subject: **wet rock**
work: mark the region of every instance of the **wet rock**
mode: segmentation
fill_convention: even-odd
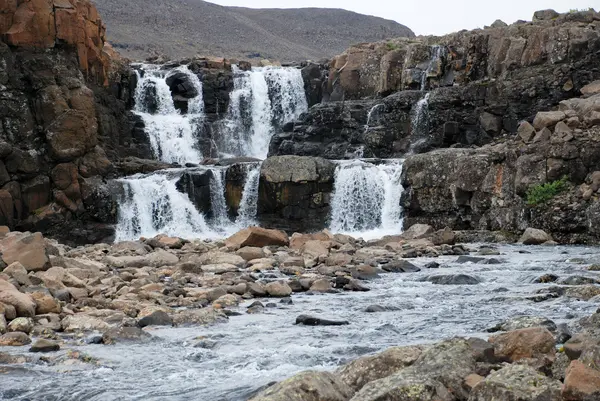
[[[553,362],[555,355],[555,340],[553,335],[545,327],[536,327],[517,330],[491,337],[488,341],[494,345],[495,353],[496,357],[502,360],[510,362],[516,362],[523,359],[546,359]]]
[[[389,309],[385,307],[380,305],[369,305],[365,310],[365,312],[370,313],[375,313],[384,312],[388,310]]]
[[[379,278],[379,273],[381,273],[381,270],[375,267],[368,265],[361,265],[357,267],[352,271],[352,277],[362,280],[369,280]]]
[[[444,245],[442,244],[450,245],[454,245],[456,240],[456,236],[454,232],[450,228],[446,227],[445,229],[437,231],[431,236],[431,240],[434,245]]]
[[[284,282],[280,281],[272,282],[265,285],[265,290],[270,296],[275,297],[287,297],[292,294],[292,290],[288,284]]]
[[[419,346],[409,346],[405,347],[396,347],[390,348],[376,355],[363,357],[355,360],[339,368],[336,372],[344,383],[351,387],[355,391],[360,390],[365,384],[388,376],[395,373],[400,370],[413,364],[423,352],[423,347]]]
[[[165,312],[160,310],[155,312],[138,320],[137,325],[142,328],[149,326],[172,326],[173,322],[172,318]]]
[[[14,286],[10,283],[0,278],[0,302],[14,307],[18,315],[24,317],[35,317],[36,305],[33,299],[27,294],[22,293]]]
[[[306,315],[301,315],[296,318],[296,324],[311,326],[337,326],[348,325],[351,324],[347,321],[336,321],[319,318]]]
[[[86,314],[79,313],[75,315],[69,315],[62,319],[61,324],[65,332],[81,332],[98,331],[102,332],[107,330],[110,328],[109,324],[100,319]]]
[[[332,290],[331,284],[329,280],[325,279],[320,279],[314,281],[309,289],[310,292],[324,293],[331,292]]]
[[[353,393],[352,389],[347,385],[341,381],[337,375],[327,372],[313,372],[310,371],[301,373],[268,388],[249,400],[250,401],[289,401],[293,400],[312,401],[346,401],[350,399]]]
[[[287,246],[289,243],[289,238],[284,232],[277,230],[271,230],[258,227],[250,227],[239,232],[228,238],[225,242],[227,247],[231,249],[238,249],[244,247],[261,247],[274,245],[275,246]]]
[[[57,343],[53,341],[45,339],[37,339],[30,348],[29,351],[35,353],[39,352],[42,353],[52,352],[60,350],[60,345]]]
[[[434,230],[432,226],[424,224],[414,224],[402,233],[402,237],[409,240],[417,239],[426,238],[430,237],[434,232]]]
[[[552,274],[546,274],[534,280],[534,283],[549,283],[557,281],[560,278],[556,275]]]
[[[467,401],[513,400],[532,401],[560,401],[561,384],[559,381],[548,378],[531,367],[515,364],[501,369],[493,373],[480,383],[474,387]]]
[[[570,364],[566,372],[565,377],[564,386],[562,392],[563,399],[566,401],[593,400],[600,399],[600,371],[594,368],[587,366],[580,361],[574,359]]]
[[[11,321],[8,325],[8,332],[22,332],[28,334],[32,332],[34,325],[33,319],[29,318],[20,317]]]
[[[353,279],[349,279],[349,282],[343,286],[343,289],[347,291],[355,291],[364,292],[369,291],[371,290],[367,287],[363,285],[357,280]]]
[[[382,264],[381,267],[384,271],[394,273],[406,273],[419,272],[421,269],[409,262],[405,260],[397,260],[384,264]]]
[[[600,288],[596,285],[580,285],[578,286],[566,288],[564,295],[574,298],[586,301],[596,296],[600,295]]]
[[[286,298],[282,298],[279,303],[285,305],[292,305],[293,303],[293,302],[292,298],[288,297],[284,297]]]
[[[260,283],[256,282],[251,282],[253,283],[248,283],[248,292],[252,295],[258,297],[263,297],[267,295],[267,291],[264,285]]]
[[[110,329],[103,334],[102,340],[104,344],[113,344],[123,342],[139,342],[150,339],[151,335],[147,333],[138,327],[134,327],[124,326]]]
[[[556,344],[563,344],[565,343],[572,338],[572,334],[567,324],[566,323],[562,323],[558,325],[557,326],[555,333],[555,340]]]
[[[227,316],[223,312],[210,307],[209,308],[197,309],[183,310],[173,316],[173,321],[174,325],[208,325],[220,322],[224,322],[227,321]]]
[[[424,268],[429,269],[435,269],[440,268],[440,264],[436,262],[432,261],[433,262],[428,262],[424,267]]]
[[[598,284],[598,280],[595,279],[590,277],[578,276],[571,276],[560,280],[559,284],[577,286],[591,284]]]
[[[488,332],[507,331],[513,331],[521,329],[536,327],[546,327],[549,331],[554,332],[557,330],[557,325],[553,321],[543,317],[529,316],[520,316],[522,317],[517,317],[506,320],[487,330]]]
[[[539,229],[531,228],[527,228],[521,237],[520,236],[519,242],[525,245],[537,245],[542,244],[548,241],[550,241],[553,239],[544,231]]]
[[[457,274],[455,275],[442,275],[430,276],[425,279],[425,281],[428,281],[434,284],[443,285],[475,285],[481,283],[481,281],[475,277],[464,274]]]
[[[103,338],[101,334],[91,334],[84,339],[84,342],[87,344],[102,344]]]
[[[21,346],[26,345],[31,343],[31,340],[28,335],[22,332],[9,332],[0,336],[0,346]]]
[[[464,255],[457,257],[456,263],[461,264],[469,263],[473,263],[475,264],[485,262],[486,259],[482,257],[476,257]]]

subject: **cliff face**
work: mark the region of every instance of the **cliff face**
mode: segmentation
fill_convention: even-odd
[[[358,152],[371,157],[399,157],[410,150],[419,152],[455,144],[482,145],[503,134],[516,132],[519,121],[533,118],[536,112],[549,109],[562,100],[576,96],[584,85],[600,77],[600,14],[588,11],[562,14],[541,15],[533,22],[491,27],[483,30],[464,31],[441,37],[423,37],[357,45],[331,60],[323,98],[324,103],[310,110],[306,116],[272,139],[271,155],[293,154],[339,158],[350,158]],[[425,91],[429,91],[426,124],[415,124],[417,101],[425,96]],[[379,104],[378,108],[368,117],[370,108]]]

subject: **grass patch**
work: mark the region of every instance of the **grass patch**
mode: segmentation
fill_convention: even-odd
[[[537,185],[529,189],[526,194],[527,205],[534,206],[546,203],[560,193],[566,190],[567,186],[567,177],[565,176],[559,180],[548,183]]]
[[[390,41],[386,43],[386,47],[388,51],[392,51],[397,50],[400,48],[399,44],[395,43]]]

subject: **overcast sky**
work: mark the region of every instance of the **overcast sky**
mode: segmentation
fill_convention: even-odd
[[[210,0],[210,2],[219,4],[257,8],[289,8],[312,7],[342,8],[360,13],[378,16],[396,21],[409,27],[417,34],[434,34],[439,35],[465,29],[472,29],[489,25],[497,19],[510,23],[520,19],[525,20],[531,20],[534,11],[542,9],[552,8],[560,12],[565,12],[571,9],[584,9],[595,6],[600,9],[598,0],[460,0],[363,0],[359,1],[353,0]]]

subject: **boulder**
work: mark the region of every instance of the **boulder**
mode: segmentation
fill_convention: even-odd
[[[431,236],[431,240],[434,245],[454,245],[456,240],[456,236],[454,232],[450,228],[446,227],[445,229],[437,231]]]
[[[35,353],[39,353],[37,352],[44,353],[58,351],[60,350],[60,345],[57,343],[53,341],[45,339],[39,339],[30,347],[29,351]]]
[[[403,232],[402,237],[409,240],[414,239],[421,239],[430,237],[432,233],[433,235],[434,229],[432,226],[424,224],[414,224],[405,231]]]
[[[561,384],[558,380],[554,380],[549,378],[530,367],[521,365],[514,364],[503,368],[491,374],[473,388],[467,401],[513,400],[526,401],[561,401]]]
[[[548,112],[538,112],[535,117],[533,123],[534,128],[539,131],[545,128],[549,128],[554,126],[560,121],[566,119],[565,113],[561,111],[550,111]]]
[[[580,361],[574,359],[570,364],[566,372],[562,394],[563,400],[566,401],[595,400],[600,399],[600,371],[594,368],[587,366]]]
[[[533,17],[533,21],[548,21],[553,20],[559,17],[560,15],[559,13],[552,9],[546,9],[544,10],[539,10],[534,13]]]
[[[419,272],[421,269],[415,265],[405,260],[399,259],[401,260],[395,260],[385,264],[381,264],[381,269],[387,272],[394,273],[408,273]]]
[[[270,387],[249,400],[250,401],[290,401],[294,400],[303,401],[346,401],[350,399],[353,393],[352,389],[347,385],[335,374],[328,372],[321,372],[307,371],[294,376]]]
[[[230,237],[225,241],[227,247],[231,249],[237,249],[248,246],[253,247],[261,247],[274,245],[275,246],[287,246],[289,243],[289,238],[283,231],[266,229],[259,227],[249,227],[249,228],[242,230]]]
[[[304,244],[309,241],[328,241],[332,238],[325,232],[319,232],[317,233],[307,234],[295,233],[291,235],[289,248],[293,249],[297,249],[297,250],[301,249]]]
[[[227,321],[227,316],[221,311],[210,307],[200,309],[195,309],[183,310],[173,316],[173,324],[177,326],[182,325],[208,325]]]
[[[142,328],[148,326],[173,326],[173,320],[166,312],[158,310],[149,315],[142,318],[138,320],[138,326]]]
[[[10,332],[0,336],[0,346],[21,346],[26,345],[31,343],[31,340],[28,335],[22,332]]]
[[[531,316],[520,316],[503,321],[495,326],[487,330],[489,332],[505,331],[508,332],[523,329],[537,327],[546,327],[549,331],[554,332],[557,330],[557,325],[553,321],[543,317]]]
[[[41,233],[12,233],[0,241],[0,251],[2,254],[2,260],[8,265],[18,261],[24,266],[27,271],[42,271],[51,267],[45,241]]]
[[[33,319],[24,317],[20,317],[12,320],[8,325],[8,332],[22,332],[28,334],[33,330],[34,324]]]
[[[600,93],[600,80],[596,80],[588,84],[581,88],[581,91],[580,89],[582,95],[587,97],[598,94]]]
[[[481,281],[475,277],[464,274],[452,274],[448,275],[440,275],[430,276],[425,279],[433,284],[444,285],[475,285],[481,283]]]
[[[202,270],[205,271],[205,265],[217,265],[224,264],[233,265],[237,267],[242,267],[247,263],[241,256],[234,254],[217,251],[210,251],[194,259],[198,264],[202,265]]]
[[[536,130],[535,129],[529,122],[525,121],[524,121],[520,123],[520,124],[517,131],[518,136],[526,143],[530,143],[534,138],[536,134]]]
[[[331,292],[332,290],[331,284],[329,280],[327,279],[319,279],[314,281],[311,285],[309,289],[310,292],[324,293]]]
[[[491,337],[488,341],[494,345],[495,354],[498,359],[512,363],[525,359],[539,359],[553,361],[555,357],[555,340],[553,335],[544,327],[535,327],[512,331]]]
[[[392,347],[376,355],[359,358],[339,368],[336,372],[344,383],[351,387],[355,391],[360,390],[365,384],[388,376],[395,373],[400,370],[413,364],[423,352],[423,347],[419,346],[408,346],[404,347]]]
[[[11,264],[4,269],[3,273],[13,278],[19,285],[28,286],[32,284],[28,276],[28,273],[24,266],[18,261]]]
[[[237,251],[236,252],[237,255],[241,257],[246,261],[250,261],[256,259],[260,259],[265,257],[265,254],[262,248],[258,247],[251,247],[247,246],[242,248],[241,248]]]
[[[122,327],[112,328],[108,330],[103,334],[102,339],[103,344],[113,344],[125,342],[139,342],[150,339],[151,335],[147,333],[138,327],[128,326],[124,326]]]
[[[292,294],[292,290],[289,285],[285,282],[281,281],[274,281],[266,284],[265,289],[269,296],[276,297],[287,297]]]
[[[306,315],[301,315],[296,318],[296,324],[311,326],[336,326],[349,325],[349,321],[334,321]]]
[[[159,248],[153,252],[145,255],[135,256],[108,256],[105,261],[110,265],[118,268],[133,267],[137,268],[144,267],[156,267],[171,266],[175,265],[179,262],[179,258],[174,254]]]
[[[109,324],[99,318],[88,315],[81,313],[73,315],[69,315],[62,319],[61,323],[62,327],[65,332],[85,332],[98,331],[102,332],[107,330],[111,327]]]
[[[0,302],[14,307],[18,315],[24,317],[31,317],[35,316],[36,308],[36,304],[30,295],[19,292],[12,284],[4,280],[0,279]]]
[[[520,236],[519,242],[525,245],[537,245],[542,244],[548,241],[551,241],[552,239],[549,234],[542,230],[533,228],[527,228],[521,237]]]
[[[0,335],[6,333],[8,328],[6,319],[4,314],[0,314]]]

